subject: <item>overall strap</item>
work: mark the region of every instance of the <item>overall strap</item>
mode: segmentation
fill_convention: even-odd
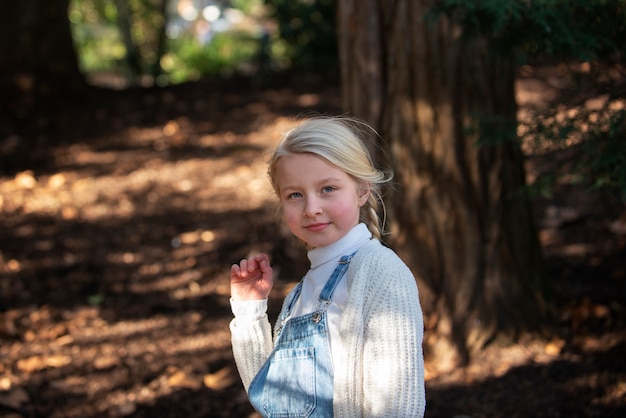
[[[281,322],[285,322],[283,321],[290,316],[292,310],[294,305],[299,298],[302,290],[303,284],[303,278],[290,293],[290,299],[284,303],[284,308],[281,313],[280,318]]]
[[[350,261],[356,252],[350,255],[342,256],[337,265],[331,276],[322,290],[319,296],[320,302],[330,302],[333,294],[341,278],[343,277],[349,266]]]
[[[341,278],[343,277],[349,266],[350,261],[356,252],[348,256],[343,256],[324,287],[321,292],[319,298],[319,302],[316,311],[312,314],[312,319],[315,323],[319,323],[324,313],[330,304],[332,296]]]
[[[340,280],[344,275],[348,268],[352,258],[356,253],[355,251],[353,254],[341,257],[336,268],[320,293],[318,306],[312,317],[313,321],[317,323],[321,320],[322,315],[326,310],[331,302],[332,296]],[[296,286],[290,294],[290,299],[285,302],[284,307],[279,318],[279,323],[275,333],[275,334],[279,336],[290,314],[295,303],[299,297],[302,290],[303,280],[301,280]]]

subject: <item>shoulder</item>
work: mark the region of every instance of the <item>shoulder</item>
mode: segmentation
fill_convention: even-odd
[[[418,318],[419,302],[419,295],[415,277],[409,268],[392,249],[384,246],[377,240],[372,240],[359,250],[352,259],[347,273],[348,289],[350,296],[349,301],[354,305],[358,305],[358,309],[361,315],[367,316],[377,312],[396,312],[403,311],[410,317]]]
[[[383,282],[389,279],[407,278],[414,283],[414,276],[409,268],[393,250],[383,245],[377,239],[372,239],[356,253],[351,263],[349,273],[356,276],[366,275],[370,277],[381,277]]]
[[[356,266],[379,267],[393,269],[408,270],[407,266],[393,250],[385,246],[379,241],[376,239],[372,239],[357,252],[354,257],[354,262]]]

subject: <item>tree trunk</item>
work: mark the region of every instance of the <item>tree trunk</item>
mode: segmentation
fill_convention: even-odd
[[[25,0],[17,2],[4,1],[0,7],[0,53],[2,57],[0,86],[4,96],[2,100],[6,103],[26,105],[31,104],[40,99],[45,99],[60,94],[66,94],[81,90],[85,85],[84,78],[79,69],[69,25],[68,12],[69,0]]]
[[[123,43],[126,51],[125,56],[125,60],[128,71],[128,81],[131,86],[137,86],[141,75],[142,75],[140,53],[138,48],[133,38],[132,31],[132,21],[130,7],[127,0],[115,0],[115,4],[117,9],[118,25]]]
[[[156,57],[155,61],[150,70],[150,72],[154,79],[157,80],[159,76],[163,74],[163,69],[161,66],[162,59],[166,52],[167,46],[167,40],[166,29],[168,17],[167,12],[167,8],[168,0],[161,0],[156,7],[161,17],[157,27],[157,36]]]
[[[9,138],[4,155],[0,155],[0,172],[7,173],[20,169],[28,161],[44,158],[45,148],[49,146],[46,135],[40,133],[53,130],[55,122],[55,114],[69,103],[83,99],[86,86],[84,78],[79,69],[71,34],[68,13],[69,0],[24,0],[19,2],[7,1],[0,3],[0,99],[0,145],[4,145],[2,139]]]
[[[340,48],[344,110],[371,122],[378,128],[390,152],[398,185],[389,204],[392,220],[392,244],[417,275],[423,307],[433,331],[426,340],[426,347],[445,369],[469,362],[471,352],[503,333],[517,334],[538,322],[546,274],[528,200],[523,192],[525,183],[522,154],[516,138],[516,107],[514,93],[515,65],[508,52],[495,53],[488,39],[463,38],[461,28],[446,18],[427,23],[423,17],[430,5],[430,1],[339,0]]]

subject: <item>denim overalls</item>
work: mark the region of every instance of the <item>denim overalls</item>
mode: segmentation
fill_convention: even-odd
[[[301,292],[302,281],[292,290],[290,299],[286,302],[279,318],[279,325],[276,344],[268,359],[253,380],[249,388],[248,394],[251,404],[265,418],[294,418],[299,417],[324,418],[333,417],[333,373],[330,347],[328,339],[327,317],[326,312],[336,286],[347,270],[353,254],[342,258],[319,295],[319,304],[315,312],[294,318],[287,319]]]

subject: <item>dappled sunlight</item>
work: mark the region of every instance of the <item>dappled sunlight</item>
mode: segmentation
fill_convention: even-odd
[[[589,62],[580,64],[567,66],[563,64],[555,68],[550,66],[540,67],[523,66],[520,71],[521,76],[516,80],[516,101],[518,105],[518,136],[522,141],[522,149],[526,155],[540,155],[559,150],[564,150],[580,142],[590,127],[609,129],[608,120],[611,115],[626,109],[626,100],[620,97],[614,97],[604,92],[586,92],[575,87],[578,78],[589,76]],[[538,120],[555,133],[570,121],[575,122],[575,127],[564,140],[538,141],[536,129]],[[607,76],[616,80],[623,78],[622,73],[611,74],[607,71]],[[535,178],[529,178],[531,184]],[[548,132],[541,132],[549,137]]]
[[[284,130],[293,125],[293,118],[281,116],[257,122],[256,130],[239,134],[240,126],[218,132],[215,124],[174,118],[160,126],[127,128],[122,136],[100,138],[57,148],[55,169],[47,171],[26,170],[0,180],[0,212],[3,216],[5,244],[0,255],[0,287],[8,305],[0,315],[0,336],[10,339],[0,346],[0,356],[12,363],[0,362],[0,386],[8,394],[0,404],[19,408],[31,402],[28,392],[45,383],[48,398],[71,399],[63,410],[62,417],[85,417],[105,413],[112,416],[130,415],[142,407],[152,407],[161,399],[187,390],[229,393],[229,410],[250,410],[235,369],[228,364],[231,360],[229,321],[229,267],[236,257],[246,256],[250,245],[259,244],[271,252],[285,251],[271,246],[285,238],[265,233],[258,225],[275,223],[272,191],[266,176],[266,157]],[[250,107],[267,116],[267,105]],[[305,95],[303,103],[314,103],[316,95]]]
[[[101,117],[112,129],[90,129],[98,135],[82,138],[79,123],[87,131],[91,115],[69,115],[60,123],[60,133],[44,137],[53,147],[47,163],[0,177],[0,295],[0,406],[35,416],[63,417],[128,416],[254,416],[236,371],[230,345],[229,268],[232,263],[256,251],[266,251],[274,263],[275,285],[270,304],[270,320],[274,321],[281,301],[306,269],[306,257],[275,214],[274,197],[265,173],[269,150],[300,114],[311,111],[339,113],[335,89],[298,93],[287,90],[225,94],[190,89],[178,98],[171,93],[147,92],[130,105],[117,103]],[[568,189],[559,198],[559,208],[539,207],[540,236],[553,273],[567,276],[556,285],[555,293],[560,302],[560,335],[550,339],[528,338],[520,344],[494,344],[478,354],[471,365],[442,374],[437,364],[426,362],[428,410],[441,412],[441,416],[472,415],[490,405],[495,408],[538,403],[537,393],[546,393],[551,403],[566,403],[584,391],[601,412],[623,399],[625,385],[609,380],[623,375],[625,368],[618,332],[623,328],[623,305],[575,297],[610,280],[615,283],[626,278],[622,260],[603,257],[626,243],[604,235],[606,216],[583,194]],[[584,268],[588,282],[569,278]],[[65,144],[63,134],[75,128],[77,133]],[[593,108],[604,105],[600,98],[587,104]],[[513,393],[519,402],[498,398]],[[529,163],[531,176],[540,168]]]
[[[271,124],[263,124],[250,138],[228,131],[223,133],[198,135],[187,119],[170,120],[160,127],[129,128],[122,138],[104,138],[92,145],[76,144],[56,150],[56,158],[59,171],[39,175],[30,170],[18,173],[12,178],[0,178],[0,211],[9,216],[13,214],[25,215],[55,216],[63,219],[94,222],[103,219],[124,218],[157,213],[172,207],[183,207],[200,210],[215,209],[260,208],[272,197],[265,173],[265,157],[282,132],[293,126],[293,119],[278,116]],[[316,95],[303,95],[303,102],[310,103]]]
[[[430,408],[438,411],[437,416],[477,416],[476,411],[484,410],[485,403],[494,403],[499,405],[497,416],[535,416],[536,410],[529,407],[533,404],[542,411],[561,410],[553,416],[578,416],[583,411],[590,411],[590,405],[599,416],[621,416],[619,411],[623,411],[624,383],[605,372],[597,373],[597,363],[613,364],[614,370],[624,371],[623,351],[625,347],[613,335],[600,341],[596,349],[578,353],[574,352],[552,353],[535,350],[535,344],[531,342],[529,348],[523,345],[497,350],[488,350],[479,357],[476,365],[439,378],[429,383]],[[506,362],[507,357],[518,358],[521,354],[524,362]],[[485,374],[480,366],[497,367]]]
[[[197,328],[203,319],[201,314],[194,312],[177,317],[156,316],[145,320],[124,321],[108,324],[102,319],[96,309],[80,309],[73,313],[67,322],[69,333],[49,342],[51,347],[45,348],[37,342],[26,344],[14,343],[11,348],[19,352],[20,359],[16,363],[19,374],[10,376],[4,390],[25,385],[39,374],[50,374],[55,370],[62,372],[49,380],[49,390],[72,396],[98,397],[98,412],[102,413],[108,410],[109,414],[118,414],[115,408],[120,407],[127,410],[135,410],[138,404],[153,404],[160,396],[165,396],[183,388],[224,390],[236,383],[237,376],[234,370],[227,368],[212,370],[199,365],[188,356],[207,359],[223,357],[230,347],[230,338],[226,320],[216,321],[214,325],[219,328],[216,332],[206,333]],[[138,382],[128,387],[128,383],[132,378],[134,364],[145,365],[151,377],[143,383]],[[94,413],[83,407],[77,408],[75,415],[65,411],[62,416],[77,416]],[[93,373],[81,374],[72,371],[76,365],[93,369]],[[155,361],[159,358],[169,358],[170,366],[164,368]],[[59,354],[65,348],[72,348],[67,354]],[[161,331],[165,329],[169,336],[164,338]]]
[[[61,172],[37,181],[31,172],[20,172],[15,178],[0,183],[1,208],[4,212],[46,216],[58,216],[64,219],[94,222],[106,218],[131,218],[140,214],[155,214],[168,207],[186,207],[193,205],[200,210],[212,208],[218,202],[223,210],[234,208],[260,208],[270,197],[262,161],[249,166],[237,167],[231,160],[214,164],[198,159],[190,161],[169,163],[158,160],[149,161],[148,167],[138,168],[128,174],[112,174],[93,177],[82,177],[74,172]]]

